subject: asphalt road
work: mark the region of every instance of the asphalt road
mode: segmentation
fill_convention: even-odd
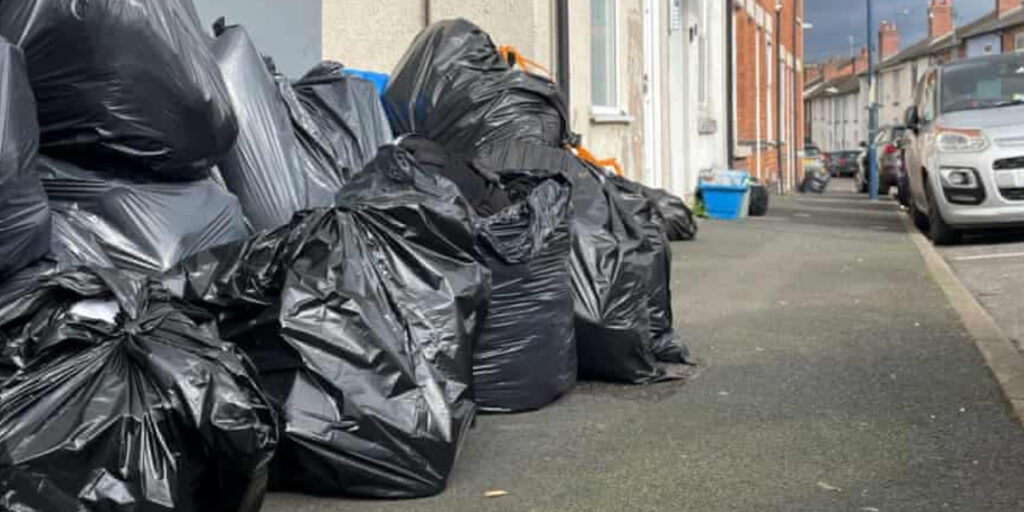
[[[290,495],[270,495],[266,512],[383,511],[468,512],[511,511],[631,511],[757,512],[1024,511],[1024,432],[1013,417],[996,384],[939,288],[930,281],[892,203],[869,203],[840,181],[834,188],[842,193],[774,200],[769,218],[704,223],[699,242],[675,246],[674,290],[678,326],[688,334],[691,347],[706,363],[690,382],[638,388],[585,383],[555,405],[533,414],[482,417],[468,439],[448,491],[433,499],[398,502],[332,500]],[[505,497],[487,499],[482,495],[489,490],[508,491]]]

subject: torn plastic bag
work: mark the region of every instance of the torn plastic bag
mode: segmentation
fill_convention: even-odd
[[[538,409],[557,399],[575,384],[577,374],[572,289],[569,271],[569,259],[572,250],[571,221],[571,185],[562,173],[547,171],[504,171],[500,176],[468,164],[464,158],[447,154],[439,145],[410,136],[400,142],[426,170],[441,174],[457,184],[479,215],[477,244],[492,275],[492,296],[486,325],[474,351],[474,378],[475,400],[482,410],[492,412],[515,412]]]
[[[50,212],[45,195],[35,171],[39,135],[34,102],[21,51],[0,37],[0,281],[46,254],[50,244]]]
[[[66,218],[79,218],[73,221],[80,227],[91,231],[109,257],[119,268],[153,274],[162,273],[189,255],[220,245],[243,239],[248,235],[248,229],[237,198],[224,190],[210,179],[179,183],[142,183],[110,178],[111,172],[97,172],[80,168],[68,163],[43,156],[38,159],[38,170],[53,207],[62,211]]]
[[[476,408],[471,400],[472,346],[485,322],[490,285],[489,272],[476,259],[469,207],[451,183],[421,171],[405,151],[388,145],[341,194],[338,207],[302,212],[287,226],[189,258],[168,280],[182,288],[185,299],[217,314],[219,331],[251,355],[260,371],[260,381],[282,413],[284,432],[272,470],[271,489],[315,494],[408,499],[442,492]]]
[[[218,165],[228,189],[237,196],[245,214],[255,230],[272,229],[286,224],[296,212],[313,207],[330,205],[338,188],[320,187],[320,181],[311,177],[326,168],[328,173],[333,173],[329,159],[307,154],[294,133],[289,111],[280,95],[277,84],[243,27],[218,25],[213,52],[223,75],[239,124],[238,142]]]
[[[335,162],[345,170],[344,175],[349,176],[361,170],[376,154],[379,148],[392,140],[391,128],[386,116],[377,90],[373,83],[358,77],[343,74],[341,64],[325,60],[306,74],[302,79],[293,83],[293,87],[301,102],[333,150]]]
[[[20,0],[0,2],[0,34],[24,50],[36,99],[44,152],[86,165],[117,163],[111,169],[163,180],[192,179],[203,175],[233,146],[238,128],[222,78],[208,47],[208,36],[202,33],[192,0]]]
[[[0,339],[19,370],[0,389],[0,509],[29,512],[78,511],[137,512],[258,512],[265,496],[268,465],[277,442],[278,426],[272,407],[257,384],[251,363],[232,345],[206,335],[161,285],[111,270],[77,270],[44,279],[14,301],[0,305]]]
[[[396,134],[418,133],[449,148],[464,151],[508,140],[514,140],[562,148],[570,139],[567,108],[564,96],[556,85],[547,79],[515,68],[502,57],[489,35],[465,18],[435,22],[418,35],[393,72],[385,96],[385,108]]]
[[[656,254],[629,208],[619,199],[614,187],[605,181],[603,173],[564,150],[520,143],[507,143],[492,147],[478,156],[479,163],[493,169],[540,169],[565,172],[569,176],[573,189],[573,251],[570,264],[575,310],[575,324],[580,377],[593,379],[640,384],[666,379],[666,374],[658,365],[653,352],[647,289]]]
[[[619,200],[632,211],[634,220],[643,228],[646,238],[655,254],[647,287],[648,307],[650,314],[651,340],[652,350],[656,359],[662,362],[680,364],[686,364],[689,359],[689,351],[682,342],[674,327],[671,286],[672,280],[672,260],[671,245],[666,233],[664,219],[655,201],[647,197],[647,188],[625,178],[609,175],[608,180],[617,190]]]
[[[645,186],[641,184],[634,184],[639,187],[644,196],[654,201],[657,208],[663,219],[662,222],[668,237],[670,241],[690,241],[696,239],[698,232],[698,225],[691,209],[682,199],[664,190]]]

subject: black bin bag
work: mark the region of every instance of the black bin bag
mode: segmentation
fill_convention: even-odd
[[[293,87],[301,104],[309,114],[315,126],[332,151],[336,165],[343,170],[344,176],[351,176],[363,168],[376,155],[378,148],[392,141],[391,127],[383,109],[379,94],[374,84],[361,78],[342,74],[343,65],[330,61],[324,61],[309,71],[299,80],[293,83]]]
[[[672,258],[671,245],[666,231],[664,217],[656,202],[647,195],[650,189],[639,184],[618,176],[609,176],[608,181],[616,188],[618,199],[632,212],[634,220],[642,227],[646,238],[655,254],[647,287],[648,309],[650,313],[651,345],[655,358],[659,361],[668,363],[685,364],[689,362],[689,351],[683,344],[674,326],[671,286],[672,280]]]
[[[696,218],[691,209],[681,198],[664,190],[645,186],[641,184],[635,184],[640,190],[643,195],[654,202],[662,218],[662,222],[669,240],[673,242],[682,241],[691,241],[696,239],[699,229]]]
[[[396,134],[418,133],[451,149],[468,150],[508,140],[515,140],[543,145],[560,147],[570,140],[567,105],[564,96],[556,85],[548,79],[518,69],[506,62],[487,33],[464,18],[435,22],[418,35],[391,75],[384,97],[384,105]]]
[[[0,37],[0,281],[48,253],[50,241],[50,212],[44,192],[35,171],[35,164],[39,135],[34,102],[21,52]]]
[[[278,437],[278,425],[272,406],[258,386],[250,361],[234,346],[210,336],[193,321],[191,308],[183,307],[158,283],[109,270],[79,269],[37,280],[13,301],[0,305],[0,338],[4,343],[5,360],[19,368],[0,388],[0,509],[23,512],[90,511],[120,512],[258,512],[265,494],[268,468]]]
[[[310,179],[310,174],[319,172],[316,159],[306,155],[293,130],[289,112],[279,93],[276,82],[242,26],[221,27],[212,49],[223,76],[239,125],[238,141],[218,166],[229,190],[237,196],[247,218],[257,230],[272,229],[286,224],[296,212],[312,207],[329,205],[336,190],[317,190],[318,181]],[[331,168],[328,159],[323,158],[318,164]]]
[[[116,168],[130,174],[170,180],[189,179],[203,174],[233,146],[237,133],[237,125],[220,72],[208,47],[208,37],[202,32],[192,0],[0,0],[0,34],[24,50],[33,89],[37,100],[43,152],[87,165],[116,162]]]
[[[385,498],[407,498],[433,495],[443,490],[476,407],[471,400],[472,345],[484,323],[490,286],[489,275],[474,252],[470,210],[453,185],[421,171],[404,151],[388,145],[339,196],[339,207],[302,211],[288,226],[192,257],[168,277],[188,301],[217,315],[219,332],[251,355],[259,369],[261,382],[282,414],[284,431],[272,469],[271,489],[317,494]]]
[[[570,270],[575,309],[575,323],[580,378],[639,384],[663,380],[667,376],[656,360],[652,346],[648,288],[656,253],[629,208],[618,196],[616,189],[603,177],[604,173],[563,150],[522,143],[507,143],[492,147],[478,156],[478,161],[492,169],[542,169],[563,171],[568,175],[573,187],[573,251],[570,260]]]
[[[171,183],[144,183],[109,177],[117,171],[99,171],[83,169],[68,163],[44,156],[39,158],[37,169],[53,208],[77,227],[90,231],[113,262],[120,268],[151,274],[160,274],[190,255],[220,245],[243,239],[249,234],[238,200],[209,178],[193,182]]]
[[[500,175],[455,155],[449,155],[439,146],[423,139],[408,137],[399,144],[409,150],[424,168],[443,175],[458,185],[477,213],[477,244],[492,275],[492,296],[486,325],[474,352],[474,385],[476,402],[485,412],[517,412],[538,409],[557,399],[575,384],[577,375],[572,288],[569,270],[569,259],[572,251],[571,218],[571,186],[567,177],[556,171],[532,170],[504,170]]]

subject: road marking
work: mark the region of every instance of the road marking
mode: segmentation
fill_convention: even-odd
[[[1024,425],[1024,356],[999,327],[991,316],[953,272],[951,268],[930,242],[912,224],[908,216],[900,215],[909,236],[924,258],[927,270],[932,278],[941,288],[952,306],[958,313],[963,325],[983,356],[987,365],[999,384],[1005,397],[1017,416],[1018,421]]]
[[[953,257],[953,260],[958,261],[976,261],[998,259],[1008,259],[1024,257],[1024,252],[1014,252],[1012,253],[995,253],[976,255]]]

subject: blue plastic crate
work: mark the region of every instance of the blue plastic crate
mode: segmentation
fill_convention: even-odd
[[[701,188],[705,209],[708,216],[714,219],[731,220],[736,219],[741,216],[744,197],[748,189],[746,185],[738,186],[701,183]]]

